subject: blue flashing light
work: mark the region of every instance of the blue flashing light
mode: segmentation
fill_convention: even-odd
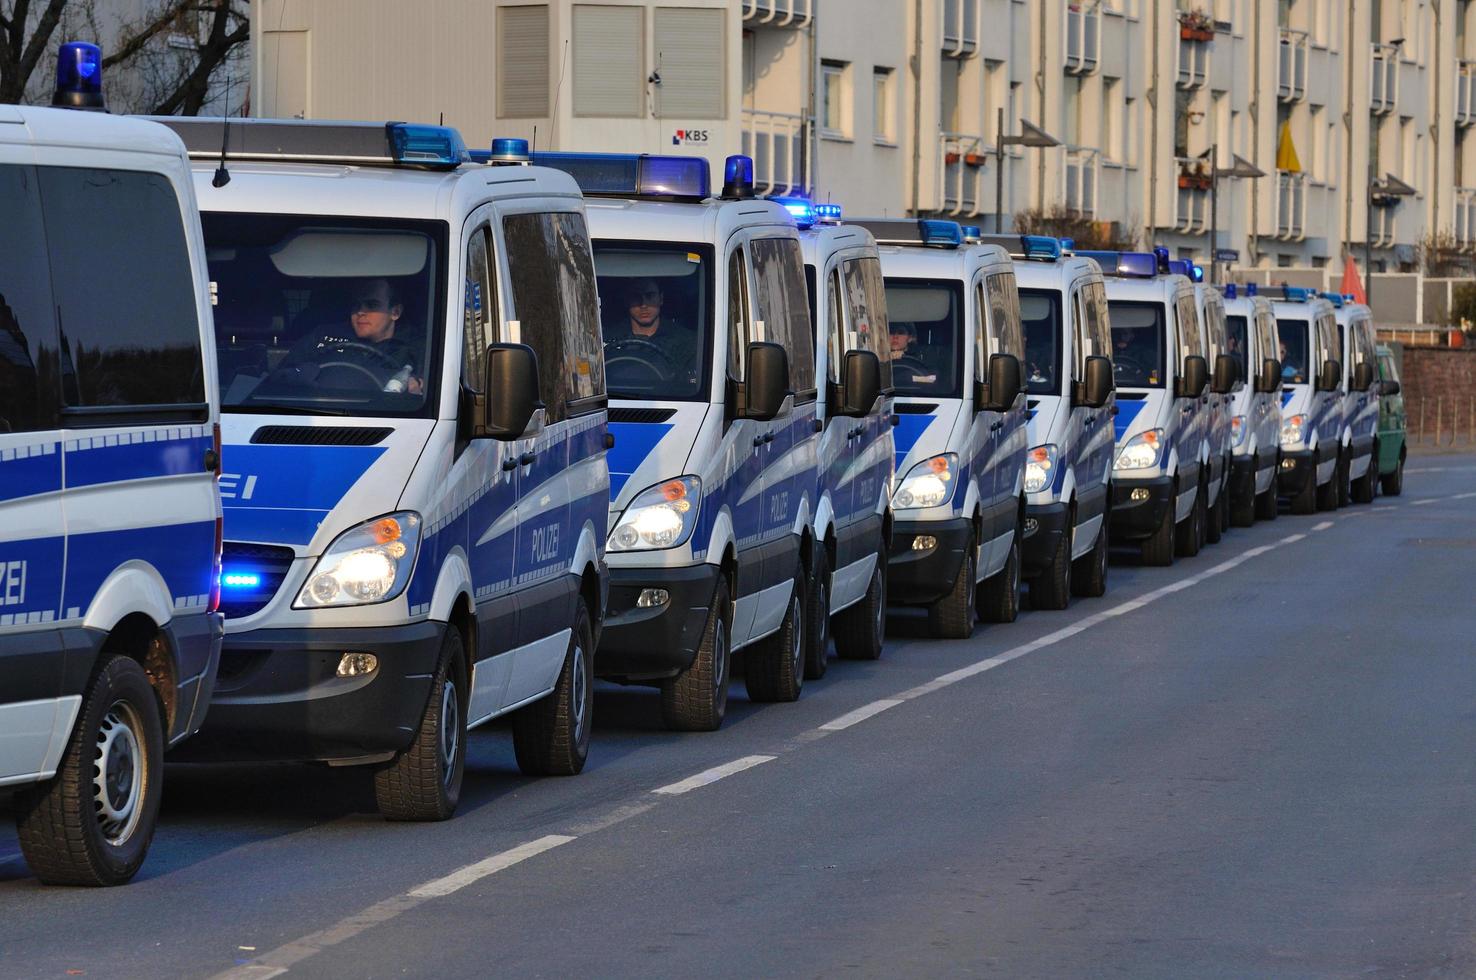
[[[1205,275],[1203,267],[1196,263],[1191,264],[1191,279],[1196,283],[1200,283],[1204,282]]]
[[[56,74],[56,82],[52,102],[53,106],[81,109],[103,110],[105,106],[102,90],[102,59],[101,50],[97,45],[86,42],[72,41],[63,44],[59,50]]]
[[[1233,300],[1237,298],[1238,293],[1236,284],[1234,282],[1225,284],[1223,291],[1224,299]]]
[[[1062,238],[1060,241],[1060,245],[1063,252],[1068,251],[1074,251],[1076,243],[1073,238]]]
[[[1032,235],[1022,235],[1025,256],[1030,259],[1055,261],[1060,259],[1062,255],[1062,247],[1060,241],[1052,237]]]
[[[393,122],[386,125],[392,158],[396,164],[453,169],[471,158],[458,130],[450,127]]]
[[[962,227],[957,222],[935,219],[920,219],[919,224],[923,245],[941,245],[957,247],[964,244],[964,236]]]
[[[1310,288],[1293,286],[1285,286],[1283,289],[1283,296],[1286,301],[1293,302],[1307,302],[1316,297],[1316,292]]]
[[[706,158],[636,154],[561,152],[541,152],[532,155],[532,164],[560,170],[571,175],[585,195],[625,197],[647,197],[701,200],[710,196],[710,170]]]
[[[1255,297],[1258,293],[1258,285],[1253,282],[1246,284],[1246,295],[1249,297]]]
[[[801,197],[772,197],[771,200],[784,207],[794,219],[797,226],[802,229],[807,229],[813,226],[817,220],[814,208],[810,201]]]
[[[222,575],[221,583],[224,588],[231,589],[251,589],[258,588],[262,582],[261,576],[257,573],[239,572],[229,572]]]
[[[751,157],[742,154],[728,156],[725,161],[724,184],[721,196],[726,199],[744,199],[753,197],[753,161]]]
[[[966,241],[976,241],[982,237],[982,231],[980,225],[962,225],[961,229]]]
[[[527,164],[530,158],[529,141],[524,139],[514,138],[497,138],[492,141],[488,161],[495,164]]]
[[[841,205],[829,203],[813,205],[813,211],[819,223],[841,223],[843,210]]]
[[[1120,276],[1139,278],[1151,278],[1159,274],[1160,257],[1153,253],[1133,252],[1125,252],[1118,255],[1116,274]]]
[[[1323,292],[1318,295],[1330,302],[1335,308],[1340,309],[1344,306],[1345,300],[1341,294],[1328,292]]]
[[[1163,246],[1157,246],[1152,249],[1152,253],[1159,271],[1168,271],[1168,265],[1170,258],[1170,253],[1168,248]]]

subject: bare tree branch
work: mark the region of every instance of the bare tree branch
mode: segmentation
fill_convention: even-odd
[[[181,13],[191,6],[181,0],[172,0],[163,6],[153,20],[138,29],[125,31],[124,42],[104,58],[103,67],[108,68],[128,61],[134,57],[154,38],[175,22]]]

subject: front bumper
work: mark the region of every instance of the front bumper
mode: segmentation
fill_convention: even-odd
[[[381,756],[406,749],[422,719],[447,625],[430,621],[393,627],[321,629],[306,628],[258,629],[225,637],[214,696],[200,734],[183,744],[179,755],[185,759],[249,759],[347,761]],[[378,657],[378,670],[366,676],[338,678],[338,662],[346,652],[370,653]]]
[[[972,523],[966,518],[953,518],[940,521],[895,521],[888,558],[888,593],[890,601],[901,603],[931,603],[945,595],[952,589],[972,537]],[[923,550],[914,550],[914,540],[919,537],[933,537],[936,542],[933,547]]]
[[[1316,484],[1317,455],[1310,449],[1291,451],[1283,451],[1277,477],[1277,495],[1291,497],[1305,491],[1309,483]]]
[[[701,641],[722,569],[716,565],[706,563],[682,568],[611,568],[609,593],[604,625],[594,663],[597,677],[623,681],[648,681],[671,677],[690,666]],[[666,590],[670,599],[663,605],[645,608],[636,605],[642,591],[649,588]]]
[[[1175,505],[1174,482],[1170,475],[1149,478],[1129,479],[1117,479],[1113,480],[1110,536],[1113,543],[1125,541],[1141,541],[1151,536],[1161,525],[1167,512],[1171,512]]]
[[[1063,536],[1068,532],[1069,509],[1065,501],[1050,504],[1027,505],[1022,556],[1022,569],[1025,577],[1033,577],[1046,569],[1056,552]]]

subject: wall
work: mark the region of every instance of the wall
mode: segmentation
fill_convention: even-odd
[[[1476,423],[1476,348],[1444,349],[1405,347],[1403,352],[1402,387],[1407,409],[1410,439],[1420,438],[1421,424],[1424,430],[1422,444],[1434,446],[1438,431],[1442,446],[1450,443],[1453,437],[1462,445],[1471,444]]]

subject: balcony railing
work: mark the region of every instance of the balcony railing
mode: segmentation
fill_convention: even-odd
[[[1277,172],[1276,215],[1276,238],[1283,240],[1301,240],[1305,234],[1307,186],[1307,176],[1301,173]]]
[[[1094,217],[1097,211],[1098,189],[1098,178],[1100,155],[1097,149],[1071,146],[1066,148],[1064,174],[1064,203],[1067,208],[1085,217]]]
[[[742,151],[753,159],[755,187],[761,194],[788,194],[808,191],[809,178],[807,138],[810,123],[809,116],[744,109],[742,113]]]
[[[1463,60],[1458,62],[1458,69],[1456,79],[1456,106],[1454,116],[1455,125],[1463,127],[1476,124],[1476,61]]]
[[[943,25],[942,52],[945,57],[964,59],[974,57],[978,52],[980,15],[979,0],[943,0]]]
[[[1371,85],[1370,110],[1373,115],[1383,115],[1391,113],[1397,107],[1398,81],[1398,48],[1392,45],[1374,44],[1372,48],[1370,81]]]
[[[1282,28],[1280,32],[1278,72],[1278,100],[1285,102],[1298,102],[1305,98],[1307,79],[1308,36],[1305,32]]]
[[[1180,89],[1196,89],[1205,85],[1208,78],[1211,46],[1209,42],[1181,37],[1178,46],[1178,61],[1177,84]]]
[[[991,148],[986,145],[982,136],[946,132],[941,135],[939,166],[940,211],[953,216],[977,214],[981,212],[983,201],[983,182],[985,167]]]
[[[814,0],[743,0],[743,16],[746,27],[769,26],[784,28],[802,28],[808,26],[813,14]]]
[[[1098,66],[1100,51],[1100,4],[1089,5],[1072,3],[1067,8],[1065,40],[1066,44],[1065,71],[1070,74],[1085,75],[1093,73]]]
[[[1186,234],[1203,233],[1208,227],[1211,178],[1209,174],[1209,162],[1207,158],[1197,157],[1176,157],[1178,175],[1175,203],[1175,231]]]
[[[1454,231],[1457,242],[1464,251],[1476,250],[1476,188],[1456,188],[1456,197]]]

